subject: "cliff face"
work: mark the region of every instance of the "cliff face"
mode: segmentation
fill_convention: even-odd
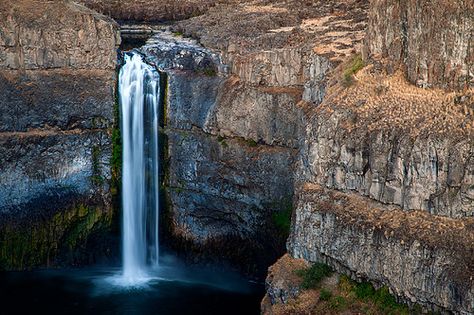
[[[294,189],[293,180],[295,160],[304,129],[305,110],[322,100],[325,90],[325,74],[334,64],[338,64],[360,44],[364,27],[365,5],[364,1],[354,2],[352,13],[345,13],[346,3],[308,5],[302,8],[298,1],[267,4],[263,1],[251,2],[238,1],[213,6],[202,16],[183,21],[171,26],[174,31],[199,39],[206,49],[177,35],[157,35],[141,50],[150,62],[168,73],[168,77],[165,131],[168,137],[168,174],[167,178],[170,212],[167,217],[174,240],[184,252],[196,261],[201,255],[216,261],[226,257],[246,267],[246,272],[262,274],[262,269],[283,252],[283,244],[287,232],[278,228],[275,217],[280,214],[287,217]],[[335,41],[334,50],[317,54],[314,39],[321,41]],[[324,25],[327,20],[329,25],[341,26],[341,32],[333,33],[331,27]]]
[[[408,79],[414,84],[424,87],[438,87],[460,89],[474,86],[474,45],[473,41],[474,25],[473,19],[474,13],[474,5],[472,1],[447,1],[443,0],[429,1],[405,0],[401,1],[385,0],[372,0],[370,8],[370,22],[368,26],[366,41],[366,51],[370,58],[389,58],[391,66],[397,67],[400,63],[404,66]]]
[[[433,216],[423,211],[406,212],[395,207],[385,206],[354,194],[342,193],[324,189],[319,186],[307,184],[298,191],[297,210],[294,218],[292,234],[289,240],[290,253],[293,257],[328,263],[337,271],[359,279],[369,279],[380,285],[387,285],[394,294],[405,301],[424,305],[436,310],[450,310],[460,314],[470,314],[474,305],[474,287],[472,281],[473,262],[472,243],[474,239],[472,219],[451,219],[443,217]]]
[[[186,0],[182,1],[168,0],[143,0],[139,1],[133,0],[79,0],[78,2],[90,8],[115,19],[119,21],[156,23],[157,22],[165,22],[184,19],[203,14],[210,7],[214,5],[219,0]]]
[[[308,262],[322,261],[355,279],[372,281],[376,286],[386,286],[403,301],[422,304],[429,309],[469,314],[474,310],[472,278],[474,171],[473,165],[472,16],[472,1],[358,1],[212,1],[110,2],[82,0],[86,4],[117,19],[145,21],[190,18],[169,26],[174,33],[159,33],[139,50],[149,63],[166,73],[163,136],[166,142],[164,183],[167,197],[166,232],[176,247],[194,260],[226,258],[247,265],[247,273],[259,273],[281,252],[286,234],[274,220],[288,213],[288,200],[295,198],[292,225],[287,247],[289,253]],[[24,2],[0,5],[4,32],[0,33],[0,58],[1,156],[4,161],[0,186],[2,222],[31,231],[31,239],[14,234],[15,229],[4,228],[1,251],[11,258],[1,261],[9,268],[43,263],[63,249],[55,239],[63,239],[72,248],[86,239],[81,227],[103,227],[110,223],[109,166],[114,83],[115,51],[118,42],[114,23],[80,6],[65,2]],[[286,289],[295,298],[299,293],[297,286],[280,290],[271,285],[264,309],[271,313],[272,305],[288,303]],[[50,218],[43,224],[31,224],[35,217]],[[31,249],[19,244],[32,244],[39,256],[30,255]],[[179,33],[199,40],[183,39]],[[55,234],[44,233],[43,225]]]
[[[438,3],[436,9],[429,4],[409,3],[399,7],[398,3],[372,1],[365,49],[370,55],[369,63],[359,72],[353,60],[342,64],[331,73],[323,102],[308,112],[305,139],[301,146],[295,178],[296,204],[288,246],[289,254],[313,262],[325,262],[356,279],[370,280],[378,286],[386,286],[403,301],[418,303],[431,310],[471,315],[474,308],[472,281],[472,170],[473,135],[472,92],[464,76],[469,68],[471,29],[465,19],[470,5],[453,16],[445,13],[455,9],[451,5]],[[449,17],[452,22],[447,29],[437,23]],[[412,84],[423,86],[441,86],[449,89],[423,89]],[[406,36],[395,27],[407,27]],[[431,9],[439,18],[427,17]],[[450,88],[464,88],[463,91],[449,92]],[[454,37],[465,44],[452,44]],[[408,20],[398,21],[401,13]],[[437,36],[445,36],[437,42]]]
[[[302,181],[309,181],[338,190],[353,191],[383,203],[396,205],[406,210],[424,210],[432,214],[458,218],[473,216],[472,201],[472,149],[473,121],[468,109],[472,101],[469,95],[462,97],[455,93],[448,93],[438,90],[424,90],[408,84],[401,73],[388,76],[374,66],[369,66],[357,74],[358,83],[350,87],[334,85],[322,105],[312,113],[307,128],[306,138],[301,150],[299,174]]]
[[[9,1],[0,3],[0,110],[0,157],[2,161],[0,184],[0,267],[8,269],[20,269],[60,262],[67,257],[68,262],[78,262],[89,259],[76,250],[85,246],[90,233],[110,226],[112,213],[109,182],[111,178],[110,161],[112,148],[111,133],[114,120],[114,103],[116,50],[119,40],[114,22],[84,7],[65,1]],[[59,253],[71,253],[66,256],[57,257]]]
[[[141,50],[148,61],[167,73],[167,78],[164,131],[167,137],[167,171],[165,183],[169,200],[167,218],[172,241],[181,252],[195,261],[203,257],[207,260],[221,261],[226,258],[236,262],[246,261],[245,271],[254,274],[263,272],[262,266],[267,265],[282,252],[284,245],[284,236],[271,237],[277,232],[272,221],[272,214],[282,210],[282,204],[290,202],[293,189],[292,168],[296,152],[290,145],[297,142],[297,129],[284,120],[291,116],[293,121],[302,115],[296,106],[298,101],[293,93],[275,92],[271,93],[264,90],[245,90],[237,77],[229,75],[227,67],[220,61],[219,55],[201,47],[196,42],[180,38],[168,33],[157,34]],[[255,121],[244,126],[240,125],[241,120],[235,120],[236,115],[247,115],[251,112],[256,115]],[[286,128],[269,128],[265,125],[260,125],[268,115],[273,115],[277,124]],[[268,144],[261,140],[258,135],[267,140]]]

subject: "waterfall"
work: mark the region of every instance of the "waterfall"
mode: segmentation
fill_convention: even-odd
[[[159,242],[158,231],[159,209],[159,159],[158,144],[160,75],[153,67],[145,63],[139,54],[130,53],[125,55],[125,63],[121,69],[119,76],[119,89],[121,112],[121,124],[123,147],[122,188],[123,223],[123,277],[129,282],[137,282],[147,277],[147,268],[151,265],[157,265],[159,257]]]

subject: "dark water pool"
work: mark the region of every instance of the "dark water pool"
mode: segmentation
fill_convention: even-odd
[[[131,286],[121,285],[120,269],[97,268],[28,272],[0,273],[0,314],[144,314],[207,314],[259,314],[259,306],[263,293],[263,285],[250,282],[234,274],[215,272],[202,269],[193,269],[169,265],[150,272],[150,278],[147,282]]]

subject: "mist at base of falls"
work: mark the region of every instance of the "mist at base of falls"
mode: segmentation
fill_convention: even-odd
[[[120,281],[122,272],[120,268],[103,267],[39,271],[35,272],[17,272],[0,273],[0,294],[2,302],[1,314],[95,314],[138,314],[142,315],[153,314],[165,315],[184,314],[210,314],[259,314],[260,304],[264,291],[263,284],[251,283],[237,274],[212,270],[204,268],[186,266],[174,258],[164,256],[159,267],[150,268],[148,282],[133,286],[123,286],[113,281]]]

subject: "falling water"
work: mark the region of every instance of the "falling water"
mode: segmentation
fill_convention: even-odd
[[[159,165],[158,142],[159,96],[160,91],[159,80],[159,73],[152,67],[144,62],[139,54],[125,54],[125,63],[120,72],[119,79],[119,87],[121,110],[121,122],[123,146],[122,189],[123,219],[123,276],[128,283],[135,283],[147,278],[147,267],[151,265],[157,265],[159,256],[158,231],[159,205],[158,191],[159,187],[158,170]]]

